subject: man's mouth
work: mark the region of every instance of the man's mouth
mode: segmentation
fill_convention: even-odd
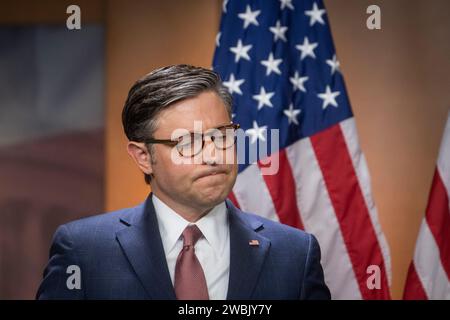
[[[224,170],[208,170],[210,171],[206,171],[198,175],[195,180],[205,177],[218,175],[221,174],[226,174],[226,171]]]

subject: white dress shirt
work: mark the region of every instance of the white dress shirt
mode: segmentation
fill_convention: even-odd
[[[205,275],[209,296],[211,300],[222,300],[226,299],[228,289],[230,258],[230,251],[229,228],[227,210],[225,202],[220,203],[215,207],[205,216],[194,223],[191,223],[183,218],[153,194],[152,199],[156,212],[158,223],[172,284],[174,284],[175,267],[177,258],[182,248],[183,244],[182,233],[187,226],[191,224],[195,224],[199,228],[203,235],[195,245],[195,253],[201,265]]]

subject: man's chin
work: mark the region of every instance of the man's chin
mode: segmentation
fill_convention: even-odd
[[[219,204],[225,200],[227,198],[228,194],[225,190],[221,191],[217,190],[217,186],[215,189],[209,190],[203,190],[197,194],[201,196],[198,198],[198,202],[204,207],[208,207],[211,208]]]

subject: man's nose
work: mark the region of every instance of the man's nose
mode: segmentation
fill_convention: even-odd
[[[206,138],[204,143],[205,143],[204,147],[202,151],[202,159],[204,164],[213,165],[217,164],[219,160],[218,157],[218,152],[215,151],[217,151],[212,137],[208,137]]]

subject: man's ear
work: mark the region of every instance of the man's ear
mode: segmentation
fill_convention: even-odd
[[[149,175],[153,173],[152,166],[151,156],[145,144],[132,141],[129,141],[127,145],[127,151],[128,153],[133,159],[139,168],[142,172]]]

